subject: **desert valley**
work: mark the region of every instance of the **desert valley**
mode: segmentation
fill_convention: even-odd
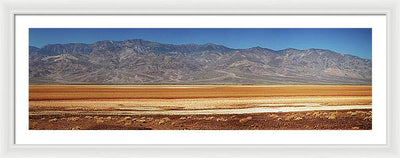
[[[92,44],[76,43],[46,45],[40,48],[31,46],[29,52],[29,129],[34,130],[178,130],[341,130],[372,130],[372,63],[370,59],[366,59],[325,49],[310,49],[302,50],[290,48],[279,50],[257,47],[245,49],[236,49],[210,43],[204,44],[188,44],[180,45],[166,44],[137,39],[120,41],[99,41]]]
[[[101,129],[149,129],[172,130],[176,129],[203,130],[289,129],[372,129],[371,86],[338,86],[334,85],[312,86],[288,86],[284,85],[276,86],[264,86],[192,85],[155,86],[97,85],[64,85],[60,86],[54,85],[30,86],[30,129],[48,129],[63,130],[78,129],[82,130]]]

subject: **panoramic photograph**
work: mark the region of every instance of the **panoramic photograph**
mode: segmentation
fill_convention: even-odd
[[[372,28],[367,28],[29,28],[29,130],[35,130],[372,130]]]

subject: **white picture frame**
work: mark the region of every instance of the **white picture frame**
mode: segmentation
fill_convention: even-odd
[[[386,107],[381,105],[386,105],[386,70],[386,56],[379,53],[386,52],[386,15],[380,15],[267,15],[263,14],[251,15],[182,15],[174,14],[140,15],[136,14],[112,15],[22,15],[16,14],[15,19],[15,61],[16,65],[15,70],[16,77],[15,84],[15,144],[104,144],[167,144],[171,145],[182,144],[222,144],[229,145],[252,144],[276,145],[283,144],[339,144],[382,145],[386,144]],[[106,131],[102,130],[89,131],[85,130],[76,131],[66,130],[47,130],[37,131],[28,129],[29,116],[27,99],[29,95],[28,76],[28,44],[30,28],[67,28],[152,28],[156,27],[165,28],[228,28],[232,27],[247,28],[366,28],[372,29],[372,53],[374,65],[372,69],[373,87],[372,92],[373,126],[371,130],[358,131],[340,130],[255,130],[251,131],[245,130],[152,130],[148,131],[136,130],[125,131],[117,130]],[[370,135],[371,139],[363,139]]]
[[[274,2],[275,6],[270,3],[257,0],[244,1],[240,3],[221,0],[216,4],[225,4],[220,7],[209,7],[217,2],[209,0],[195,3],[180,1],[171,1],[163,2],[154,0],[139,2],[123,2],[119,3],[103,1],[97,4],[93,1],[79,2],[72,3],[68,2],[53,2],[49,0],[40,0],[32,4],[26,0],[10,1],[1,2],[1,18],[3,25],[0,30],[4,36],[0,39],[1,48],[3,51],[1,61],[2,76],[1,80],[2,90],[0,112],[2,117],[1,130],[1,155],[8,157],[41,157],[45,154],[60,157],[83,157],[94,156],[99,157],[141,155],[166,156],[161,152],[157,154],[154,150],[160,151],[175,156],[199,156],[204,157],[209,155],[221,157],[224,152],[229,152],[235,156],[260,156],[264,155],[292,157],[304,154],[316,156],[341,157],[399,157],[399,131],[397,122],[400,117],[395,113],[400,111],[395,105],[399,102],[395,96],[399,86],[394,82],[398,77],[395,71],[399,66],[396,62],[399,58],[394,52],[400,50],[396,42],[399,38],[399,33],[395,28],[399,23],[399,3],[394,0],[390,0],[383,3],[375,0],[369,0],[360,4],[349,5],[346,1],[334,1],[322,4],[315,0],[310,0],[303,2],[288,3],[282,2]],[[388,128],[387,143],[383,145],[282,145],[257,145],[253,144],[231,145],[206,145],[192,144],[170,145],[16,145],[14,137],[15,128],[14,124],[15,116],[14,102],[15,80],[15,53],[14,19],[16,15],[35,15],[53,15],[59,14],[80,15],[90,15],[113,14],[127,15],[138,14],[171,14],[184,15],[205,14],[222,15],[241,14],[288,15],[386,15],[387,19],[387,103],[388,110],[387,115]],[[179,6],[171,6],[165,7],[166,4],[179,4]],[[83,9],[73,9],[77,5]],[[206,154],[196,155],[200,151]],[[108,3],[116,4],[111,7]],[[307,8],[305,4],[311,4]]]

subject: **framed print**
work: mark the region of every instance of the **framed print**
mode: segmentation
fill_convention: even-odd
[[[88,144],[98,143],[105,144],[242,144],[277,144],[286,143],[303,144],[302,140],[280,138],[303,137],[311,144],[386,144],[386,107],[377,105],[385,105],[386,70],[386,57],[377,53],[386,51],[386,17],[382,15],[333,16],[231,15],[128,15],[121,16],[34,15],[16,15],[16,26],[16,85],[16,144],[57,144],[61,143]],[[286,21],[302,21],[294,25]],[[348,50],[349,54],[335,52]],[[372,134],[372,139],[362,139]],[[98,19],[106,21],[99,24]],[[229,139],[238,136],[237,140]]]
[[[395,153],[387,152],[398,139],[393,133],[396,126],[392,124],[399,116],[393,115],[397,108],[392,105],[395,101],[391,87],[393,80],[391,63],[393,51],[397,49],[393,39],[399,36],[393,30],[395,16],[392,11],[380,10],[376,12],[311,13],[291,12],[284,14],[261,12],[228,12],[212,13],[190,12],[181,13],[173,12],[80,13],[58,13],[12,12],[9,21],[11,33],[7,37],[10,47],[4,51],[8,52],[10,79],[5,79],[10,87],[4,112],[9,122],[3,126],[9,128],[8,146],[12,148],[38,148],[49,149],[53,147],[69,148],[84,147],[94,151],[103,148],[119,150],[123,148],[186,147],[239,148],[254,147],[266,149],[293,147],[293,151],[303,148],[320,148],[326,151],[343,148],[343,152],[331,156],[346,156],[346,152],[359,153],[370,147],[372,153],[389,153],[387,157],[396,157]]]

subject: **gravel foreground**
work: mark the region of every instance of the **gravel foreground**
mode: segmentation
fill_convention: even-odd
[[[321,111],[293,112],[262,113],[240,114],[218,114],[196,115],[57,115],[53,116],[47,115],[29,115],[29,129],[32,130],[372,130],[372,109],[361,109],[359,110],[343,110]]]

